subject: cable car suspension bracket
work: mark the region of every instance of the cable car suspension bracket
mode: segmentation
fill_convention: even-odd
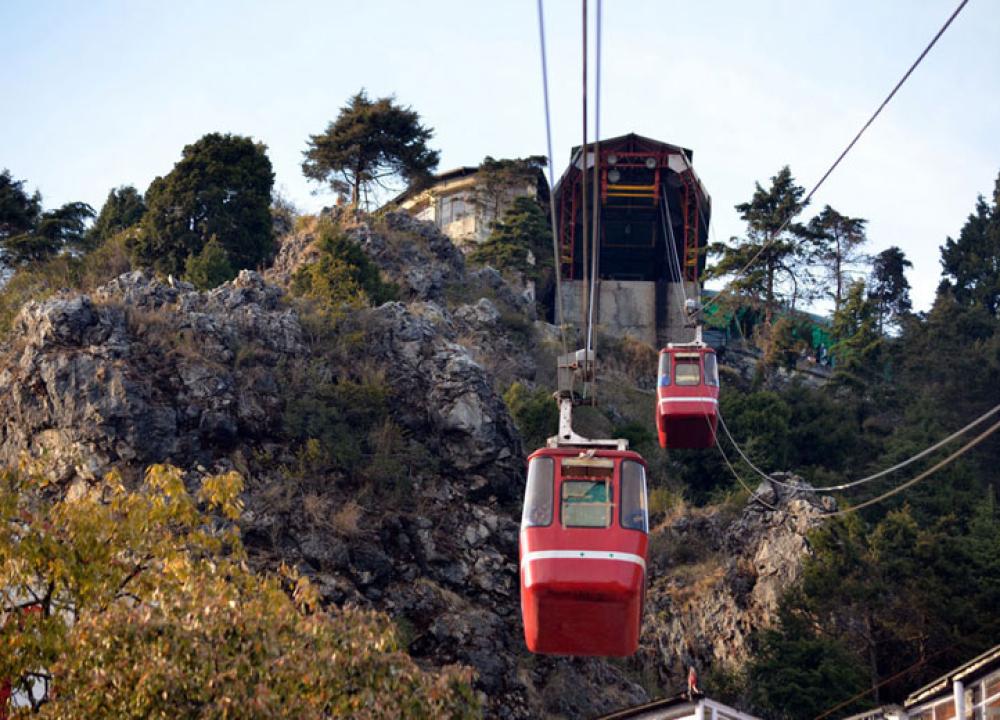
[[[587,438],[576,433],[572,426],[572,409],[581,396],[576,393],[577,384],[582,385],[585,391],[591,387],[594,381],[594,352],[581,349],[574,352],[559,356],[557,369],[558,391],[555,396],[559,406],[559,427],[558,434],[547,439],[547,447],[554,448],[563,447],[608,448],[624,451],[628,449],[628,439],[599,439]]]

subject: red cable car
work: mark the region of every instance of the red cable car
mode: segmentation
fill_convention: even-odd
[[[645,595],[648,521],[645,462],[639,454],[627,450],[627,441],[593,441],[594,446],[562,445],[554,438],[548,446],[530,455],[519,544],[522,617],[527,648],[534,653],[585,656],[628,656],[637,651]]]
[[[656,418],[660,446],[664,448],[709,448],[715,443],[718,414],[719,381],[717,359],[714,349],[699,342],[688,344],[671,344],[660,351]]]

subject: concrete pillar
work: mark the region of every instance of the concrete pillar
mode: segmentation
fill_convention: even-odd
[[[953,698],[956,720],[964,720],[965,716],[965,695],[964,686],[962,682],[958,680],[953,680]]]

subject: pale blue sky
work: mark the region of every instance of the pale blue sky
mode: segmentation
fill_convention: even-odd
[[[184,146],[210,131],[243,133],[267,144],[279,188],[305,211],[333,201],[301,177],[300,163],[307,136],[322,131],[348,97],[363,86],[375,97],[393,92],[435,128],[442,170],[494,157],[545,153],[535,0],[368,2],[73,2],[0,0],[0,99],[0,165],[42,192],[47,207],[81,199],[99,208],[110,187],[130,183],[144,191],[154,176],[168,172]],[[754,186],[788,163],[801,185],[812,185],[957,4],[957,0],[778,0],[698,2],[605,1],[602,136],[632,131],[695,149],[695,165],[713,197],[717,238],[742,231],[732,206],[749,198]],[[927,307],[939,279],[938,245],[958,232],[979,193],[989,193],[1000,167],[1000,0],[972,0],[905,87],[813,202],[870,219],[871,252],[897,243],[917,265],[910,275],[918,307]],[[556,163],[560,173],[580,135],[579,2],[550,0],[546,4]]]

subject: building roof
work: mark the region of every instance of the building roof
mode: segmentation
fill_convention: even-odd
[[[951,693],[952,689],[952,683],[957,680],[961,681],[971,677],[975,677],[1000,666],[1000,644],[971,660],[912,693],[906,699],[904,706],[908,709],[940,694]]]
[[[608,145],[619,144],[624,142],[630,140],[660,148],[674,152],[681,152],[685,154],[689,160],[693,162],[693,150],[643,136],[633,133],[628,133],[623,135],[600,140],[601,144]],[[581,147],[578,145],[571,148],[571,162],[576,160]],[[591,147],[596,143],[590,142],[587,148]]]
[[[633,133],[599,140],[603,148],[619,145],[629,145],[640,146],[651,152],[667,152],[678,154],[683,158],[682,163],[692,174],[696,181],[701,194],[710,205],[711,199],[708,193],[693,167],[693,150],[643,136]],[[558,195],[561,186],[580,161],[582,154],[582,147],[578,145],[573,147],[571,151],[570,163],[553,188],[553,196]],[[598,141],[587,144],[588,150],[592,150]]]
[[[595,720],[623,720],[627,718],[657,718],[666,717],[669,710],[680,708],[688,709],[688,712],[682,712],[681,715],[692,714],[696,704],[690,700],[686,692],[678,694],[650,702],[643,705],[630,707],[601,716]]]
[[[473,175],[479,172],[479,166],[461,166],[444,172],[434,175],[429,183],[417,187],[411,186],[395,197],[386,203],[386,206],[400,203],[412,196],[438,184],[452,180]]]

